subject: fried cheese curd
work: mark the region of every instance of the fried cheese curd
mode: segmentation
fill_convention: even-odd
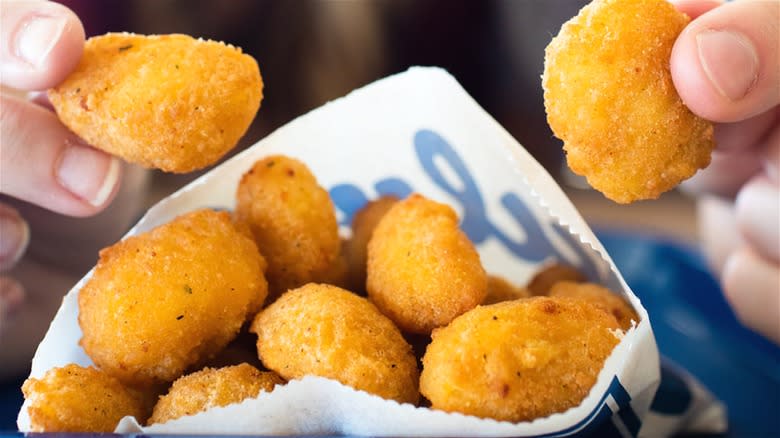
[[[79,65],[61,84],[49,91],[49,98],[61,121],[77,135],[96,147],[133,163],[177,173],[193,171],[214,163],[234,147],[246,131],[258,110],[262,99],[263,84],[257,62],[238,48],[219,42],[197,39],[180,34],[147,36],[125,33],[111,33],[87,39]]]
[[[637,323],[641,320],[636,312],[625,299],[606,288],[600,285],[592,283],[579,283],[562,281],[555,284],[549,292],[549,296],[554,297],[567,297],[575,299],[582,299],[594,304],[602,307],[613,315],[620,325],[621,329],[625,331],[632,327],[632,321]]]
[[[249,331],[258,334],[257,347],[259,356],[264,365],[288,380],[297,379],[307,375],[313,375],[333,379],[353,388],[403,403],[417,404],[419,397],[417,363],[411,347],[404,339],[396,326],[369,301],[346,290],[330,285],[310,283],[300,288],[289,291],[257,315]]]
[[[446,327],[435,330],[424,357],[420,385],[420,392],[430,400],[434,409],[511,422],[526,421],[564,411],[580,404],[595,383],[606,359],[620,340],[613,331],[619,327],[613,316],[599,307],[583,301],[566,298],[533,297],[478,307],[458,317]]]
[[[553,263],[540,269],[531,279],[526,286],[531,295],[548,295],[553,285],[561,281],[580,282],[586,281],[587,277],[575,268],[567,265],[557,263]]]
[[[665,0],[596,0],[583,8],[578,15],[563,25],[559,33],[546,48],[545,65],[542,81],[548,122],[556,137],[563,140],[569,166],[573,172],[585,176],[590,185],[615,202],[623,203],[656,198],[709,164],[714,144],[712,124],[692,113],[681,100],[673,84],[669,66],[672,48],[677,37],[690,19]]]
[[[160,398],[148,423],[164,423],[171,420],[205,411],[213,407],[224,406],[240,402],[246,399],[256,397],[262,392],[272,392],[276,385],[281,385],[285,383],[275,372],[263,372],[248,364],[244,363],[238,365],[221,368],[205,368],[197,372],[181,377],[174,382],[168,393]]]
[[[368,244],[367,279],[368,296],[377,307],[403,330],[414,333],[428,334],[435,328],[446,325],[457,316],[481,303],[487,294],[487,276],[475,247],[459,227],[457,215],[451,207],[428,199],[418,194],[414,194],[406,199],[395,204],[384,216],[376,227]]]
[[[267,285],[263,275],[264,261],[251,239],[238,231],[228,213],[204,209],[185,214],[148,232],[128,238],[100,252],[100,258],[92,276],[79,293],[79,324],[83,333],[80,343],[97,366],[126,383],[141,385],[170,382],[181,376],[188,367],[213,356],[234,339],[253,309],[259,308],[267,293]]]
[[[502,277],[495,275],[488,275],[487,294],[482,303],[483,305],[494,304],[499,302],[508,301],[529,297],[532,295],[527,288],[517,286]]]
[[[355,213],[351,222],[352,236],[345,244],[344,251],[348,268],[348,281],[349,289],[356,292],[364,292],[366,287],[367,246],[375,227],[388,210],[399,201],[398,197],[391,195],[386,195],[374,200],[370,201]]]
[[[28,408],[31,432],[113,432],[118,422],[125,416],[133,416],[140,421],[145,420],[143,403],[139,400],[115,378],[93,367],[84,367],[74,364],[70,364],[63,367],[50,369],[41,379],[27,378],[22,387],[25,399],[30,403]]]
[[[267,157],[256,162],[253,167],[242,176],[237,191],[236,217],[249,225],[260,252],[264,255],[268,263],[266,275],[269,285],[269,301],[273,301],[284,292],[311,282],[321,282],[332,281],[334,269],[338,269],[341,246],[334,206],[326,190],[322,188],[306,165],[293,158],[278,155]]]

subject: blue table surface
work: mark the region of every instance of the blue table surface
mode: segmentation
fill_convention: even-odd
[[[702,258],[694,249],[669,240],[597,230],[599,237],[633,290],[637,294],[648,311],[661,354],[694,375],[728,407],[729,432],[724,437],[766,437],[779,436],[780,426],[780,348],[746,329],[738,322],[726,302],[716,282],[708,272]],[[14,436],[16,415],[22,402],[20,387],[24,377],[17,380],[0,383],[0,430]]]

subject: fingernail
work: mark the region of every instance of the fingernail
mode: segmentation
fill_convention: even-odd
[[[67,17],[61,16],[32,15],[27,21],[22,24],[17,33],[15,41],[15,51],[17,56],[33,66],[37,67],[43,63],[59,40],[67,24]]]
[[[79,198],[84,200],[96,207],[103,205],[111,194],[118,181],[120,169],[120,163],[118,159],[88,146],[71,141],[62,152],[57,166],[56,175],[59,182],[64,188]]]
[[[759,63],[757,52],[751,41],[740,33],[729,31],[703,31],[696,36],[699,57],[702,68],[712,84],[723,96],[732,101],[736,101],[744,97],[751,89],[758,79]]]
[[[14,315],[23,304],[25,296],[24,290],[21,284],[17,281],[13,279],[5,277],[0,277],[0,313],[5,317],[10,317]]]
[[[19,216],[15,214],[6,214],[3,210],[0,214],[0,270],[6,270],[14,266],[24,253],[29,242],[29,228],[26,222]]]

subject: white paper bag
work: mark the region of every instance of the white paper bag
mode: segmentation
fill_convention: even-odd
[[[548,173],[442,69],[415,68],[376,82],[298,118],[153,207],[128,234],[141,233],[199,207],[233,208],[236,186],[242,174],[258,159],[271,154],[284,154],[304,161],[332,196],[341,225],[348,225],[352,214],[367,200],[389,193],[405,196],[413,191],[455,207],[462,220],[462,226],[477,247],[487,271],[523,285],[543,263],[556,260],[575,266],[593,280],[625,295],[643,320],[626,334],[606,362],[594,387],[581,405],[566,412],[529,422],[513,424],[403,405],[348,388],[336,382],[309,376],[247,401],[149,427],[140,427],[131,419],[122,420],[116,432],[215,434],[342,434],[392,436],[564,436],[608,428],[625,436],[636,436],[649,407],[659,380],[658,352],[647,315],[588,226]],[[68,293],[32,363],[31,377],[41,377],[48,369],[70,363],[92,364],[78,344],[81,334],[77,321],[77,295],[89,274]],[[18,425],[23,432],[30,429],[25,404],[19,414]]]

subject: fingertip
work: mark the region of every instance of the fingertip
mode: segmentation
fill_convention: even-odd
[[[780,343],[780,267],[767,261],[748,248],[743,248],[734,252],[725,263],[722,279],[722,283],[724,294],[739,320],[748,327],[764,335],[776,343]]]
[[[91,216],[100,212],[108,206],[116,195],[121,181],[122,167],[119,159],[93,147],[79,143],[68,142],[67,146],[62,150],[55,164],[55,176],[58,183],[71,194],[87,204],[82,211],[75,212],[74,216]]]
[[[732,2],[708,11],[691,22],[679,36],[673,48],[670,63],[673,82],[684,103],[697,115],[715,122],[735,122],[756,116],[777,105],[780,101],[780,73],[777,69],[778,61],[778,25],[777,18],[780,13],[780,2]]]
[[[42,90],[53,87],[63,81],[79,62],[85,42],[85,33],[81,20],[68,8],[55,2],[4,2],[0,30],[2,45],[0,52],[2,59],[1,67],[4,85],[23,90]]]
[[[726,262],[729,256],[736,249],[743,244],[741,237],[737,229],[734,209],[732,203],[718,197],[704,195],[697,201],[697,215],[699,239],[701,250],[711,270],[719,277],[722,273]]]
[[[681,12],[685,13],[687,15],[692,19],[694,19],[706,12],[721,5],[724,2],[720,0],[673,0],[671,3]]]
[[[57,4],[64,19],[65,23],[60,37],[53,47],[41,68],[47,73],[41,79],[42,82],[37,89],[41,90],[53,87],[59,84],[75,69],[79,62],[84,49],[85,39],[85,30],[79,18],[68,8],[62,5]]]
[[[2,192],[8,195],[66,215],[82,217],[94,215],[103,210],[117,193],[121,179],[122,167],[118,159],[85,143],[62,125],[53,113],[29,102],[5,96],[0,110],[0,120],[4,139],[0,144],[0,154],[4,155],[0,163],[0,172],[3,176]]]
[[[766,176],[760,176],[753,179],[742,188],[736,197],[735,206],[737,224],[741,233],[754,249],[765,258],[776,263],[780,263],[780,189],[777,184],[773,184]]]
[[[696,43],[696,36],[699,31],[698,26],[691,24],[679,35],[673,47],[670,62],[670,69],[673,82],[678,93],[684,104],[695,114],[706,119],[714,121],[722,121],[721,116],[729,102],[724,101],[709,81],[699,61],[698,51]]]

